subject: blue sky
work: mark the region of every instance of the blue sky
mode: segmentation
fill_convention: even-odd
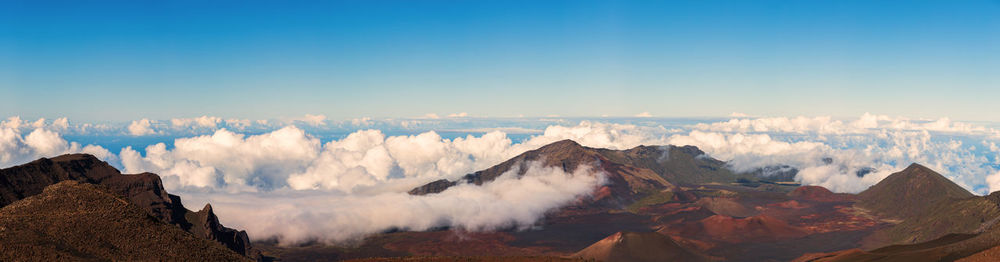
[[[283,1],[115,1],[0,1],[0,112],[30,118],[63,116],[82,121],[153,119],[207,115],[246,118],[270,118],[322,113],[334,119],[357,117],[412,117],[432,113],[466,112],[475,116],[628,116],[643,112],[666,117],[726,116],[735,111],[756,115],[812,115],[857,116],[865,112],[914,117],[949,117],[960,120],[1000,121],[1000,71],[1000,1],[543,1],[315,1],[290,3]]]

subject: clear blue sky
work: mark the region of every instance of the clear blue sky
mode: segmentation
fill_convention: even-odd
[[[1000,120],[1000,36],[1000,1],[523,1],[207,1],[30,1],[0,1],[0,113],[28,118],[65,116],[79,120],[124,120],[206,115],[257,119],[320,113],[335,118],[362,117],[403,117],[460,112],[481,116],[569,116],[632,115],[646,111],[658,116],[725,116],[734,111],[760,115],[815,115],[856,116],[865,112],[916,117],[950,117],[961,120]]]

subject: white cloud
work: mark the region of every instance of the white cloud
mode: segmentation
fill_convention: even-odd
[[[247,119],[237,119],[233,118],[231,119],[227,119],[226,118],[225,123],[227,127],[236,129],[240,130],[243,130],[248,128],[252,126],[253,122]]]
[[[55,129],[60,130],[65,130],[69,128],[69,123],[67,118],[65,117],[64,117],[54,120],[51,126]]]
[[[361,118],[355,118],[351,120],[351,124],[354,126],[361,127],[365,127],[370,126],[373,124],[372,119],[371,117],[363,117]]]
[[[468,133],[486,133],[498,131],[507,134],[538,134],[543,132],[543,130],[529,128],[517,127],[497,127],[493,128],[478,128],[460,129],[448,130],[449,132]]]
[[[325,122],[327,118],[325,115],[318,115],[306,114],[300,121],[304,122],[310,125],[317,126],[325,125]]]
[[[224,129],[217,130],[214,134],[189,138],[175,139],[173,150],[166,150],[162,143],[147,147],[146,157],[142,157],[130,147],[123,150],[121,154],[123,167],[130,173],[152,171],[168,177],[173,176],[178,178],[179,186],[213,187],[228,185],[238,188],[249,185],[268,187],[277,182],[281,182],[288,173],[303,169],[318,153],[320,141],[307,135],[300,129],[290,126],[265,134],[247,137]]]
[[[427,113],[429,114],[425,114],[422,118],[433,119],[437,119],[441,118],[440,116],[434,113]]]
[[[64,139],[57,132],[41,128],[37,128],[25,136],[21,132],[18,128],[22,127],[19,123],[15,124],[6,122],[0,123],[0,168],[21,164],[43,157],[52,157],[69,153],[88,153],[106,161],[117,161],[117,157],[102,147],[93,145],[82,146],[76,142],[69,142]],[[20,122],[20,118],[13,117],[8,120],[15,122]]]
[[[19,116],[12,116],[7,119],[7,120],[0,123],[0,128],[16,129],[20,129],[23,124],[24,126],[24,123]]]
[[[996,172],[998,173],[992,174],[986,177],[986,181],[989,188],[989,191],[992,192],[1000,190],[1000,171]]]
[[[654,116],[649,112],[642,112],[640,113],[635,115],[635,117],[641,117],[646,118]]]
[[[252,209],[257,202],[274,207],[275,214],[241,217],[252,235],[285,234],[290,241],[314,234],[295,230],[296,223],[313,223],[331,218],[316,234],[360,235],[388,227],[407,227],[421,229],[433,224],[475,228],[483,224],[465,216],[458,222],[453,221],[453,210],[435,210],[438,221],[398,222],[366,217],[360,220],[372,227],[352,225],[345,216],[366,216],[393,209],[395,201],[434,208],[454,200],[410,197],[402,193],[417,185],[441,178],[452,179],[496,164],[526,151],[563,139],[572,139],[588,147],[626,149],[641,145],[696,145],[712,157],[728,161],[733,169],[745,171],[769,165],[788,164],[801,170],[796,180],[809,185],[821,185],[837,192],[859,192],[912,162],[921,163],[940,172],[957,183],[980,194],[1000,189],[1000,135],[993,129],[947,119],[921,120],[866,114],[856,119],[837,119],[830,117],[776,117],[760,118],[738,117],[724,121],[685,125],[657,126],[655,119],[643,120],[655,124],[622,124],[586,121],[572,124],[565,120],[540,119],[545,130],[519,127],[516,121],[511,128],[478,128],[436,129],[486,134],[447,139],[432,131],[392,137],[379,130],[358,130],[341,139],[324,141],[291,124],[276,130],[246,135],[239,127],[250,120],[226,121],[227,127],[205,135],[176,139],[170,149],[163,143],[147,146],[143,153],[131,148],[123,149],[119,154],[126,173],[149,172],[159,173],[170,190],[186,194],[203,194],[191,201],[229,202],[225,209]],[[74,151],[94,152],[104,159],[117,157],[101,147],[84,147],[68,142],[58,136],[59,118],[47,127],[22,136],[31,125],[13,116],[0,125],[0,164],[20,163],[40,155]],[[411,130],[425,130],[447,120],[375,120],[360,118],[327,127],[396,125]],[[132,122],[128,129],[131,135],[136,124],[140,134],[154,134],[154,122],[144,119]],[[535,134],[517,144],[507,134]],[[857,172],[873,167],[876,171],[859,177]],[[405,215],[420,211],[408,209],[394,215]],[[378,210],[364,211],[363,206],[378,206]],[[229,197],[221,192],[236,193],[238,197]],[[325,123],[325,117],[313,117],[320,123]]]
[[[462,113],[453,113],[448,115],[447,117],[452,118],[463,118],[468,116],[468,113],[464,112],[460,112]]]
[[[127,128],[130,135],[135,136],[141,136],[154,134],[158,133],[151,128],[151,120],[144,118],[140,120],[132,121],[131,124]]]
[[[202,117],[190,118],[175,118],[171,119],[171,123],[174,128],[215,128],[223,121],[221,118],[212,116],[200,116]]]
[[[31,128],[32,127],[36,129],[43,128],[46,126],[45,122],[45,118],[39,118],[39,119],[31,124]]]
[[[444,226],[456,227],[472,231],[492,230],[511,227],[520,228],[529,228],[549,210],[559,207],[591,192],[604,181],[604,175],[584,167],[570,174],[557,167],[543,167],[537,163],[529,163],[529,170],[521,177],[517,177],[516,170],[509,171],[490,183],[479,186],[464,184],[452,187],[438,194],[422,196],[412,196],[402,192],[388,192],[365,196],[353,195],[338,195],[320,191],[275,192],[269,194],[209,195],[192,194],[195,198],[210,199],[216,211],[226,224],[247,229],[253,237],[262,239],[276,236],[282,244],[293,244],[311,240],[334,242],[359,239],[367,235],[391,229],[424,230]]]

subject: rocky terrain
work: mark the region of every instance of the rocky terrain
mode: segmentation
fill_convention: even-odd
[[[998,252],[987,250],[1000,243],[966,242],[975,239],[987,239],[988,228],[1000,218],[996,202],[989,197],[977,197],[930,169],[915,163],[860,194],[833,193],[819,186],[800,186],[792,181],[798,170],[781,166],[742,173],[730,171],[724,162],[708,157],[696,147],[642,146],[626,150],[611,150],[585,147],[566,139],[531,151],[489,168],[467,175],[457,180],[439,180],[410,190],[413,195],[435,194],[461,183],[482,185],[511,170],[522,170],[528,161],[538,161],[570,171],[582,165],[590,165],[606,174],[610,182],[594,190],[593,194],[552,212],[530,230],[502,230],[495,232],[465,232],[448,228],[429,232],[391,232],[371,236],[361,245],[336,247],[315,244],[281,248],[269,243],[259,243],[266,250],[294,254],[308,260],[414,256],[521,256],[578,258],[617,261],[641,261],[651,259],[646,254],[656,257],[684,257],[679,260],[772,261],[804,260],[862,254],[867,258],[888,256],[896,252],[963,242],[971,248],[949,255],[925,257],[946,260],[961,257],[984,257]]]
[[[146,210],[110,192],[103,186],[68,180],[46,187],[43,191],[3,207],[0,212],[0,261],[65,261],[69,260],[140,261],[250,261],[250,258],[232,251],[217,243],[191,234],[174,225],[168,224],[150,215]]]
[[[199,240],[203,240],[248,259],[263,259],[261,252],[289,261],[605,261],[949,261],[953,260],[990,261],[998,258],[1000,241],[1000,192],[979,198],[927,167],[915,163],[858,194],[834,193],[819,186],[800,186],[792,181],[797,171],[783,165],[744,173],[730,171],[725,162],[710,158],[696,147],[642,146],[622,151],[585,147],[567,139],[527,152],[495,166],[452,180],[438,180],[408,191],[413,196],[437,194],[459,184],[484,185],[515,169],[520,176],[532,160],[570,172],[585,165],[605,175],[608,182],[593,189],[592,193],[550,212],[531,229],[512,228],[486,232],[469,232],[459,228],[440,228],[424,232],[394,231],[371,235],[362,241],[347,244],[311,243],[284,247],[271,240],[249,243],[246,233],[221,226],[210,205],[197,212],[186,210],[177,196],[166,194],[156,174],[124,175],[89,155],[70,155],[40,160],[0,171],[0,203],[7,205],[2,212],[25,212],[40,199],[55,199],[55,188],[90,186],[120,197],[120,205],[144,211],[149,220],[171,228]],[[108,257],[111,251],[74,251],[80,243],[43,234],[38,236],[5,238],[29,241],[13,245],[22,254],[49,252],[63,256]],[[48,212],[82,212],[83,208],[59,203]],[[30,235],[35,233],[9,230],[13,224],[0,233]],[[75,223],[52,220],[61,226]],[[49,215],[43,211],[35,220]]]
[[[193,212],[185,208],[179,196],[167,194],[158,175],[148,173],[129,175],[120,173],[117,169],[91,155],[81,154],[72,154],[51,158],[44,158],[25,164],[0,170],[0,207],[18,203],[23,199],[43,193],[46,188],[62,181],[76,181],[82,183],[98,185],[103,189],[126,200],[157,220],[170,224],[199,238],[216,242],[221,246],[251,259],[263,259],[259,251],[252,247],[246,232],[224,227],[212,211],[211,206],[207,206],[200,211]]]

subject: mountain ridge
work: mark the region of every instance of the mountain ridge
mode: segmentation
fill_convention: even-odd
[[[169,224],[173,224],[202,238],[215,241],[242,255],[257,259],[262,259],[259,251],[253,249],[246,232],[225,227],[220,224],[211,209],[206,210],[206,214],[191,216],[197,213],[186,209],[178,196],[167,193],[159,176],[151,173],[132,174],[123,174],[106,162],[88,154],[67,154],[51,158],[43,158],[21,165],[0,169],[0,207],[6,206],[22,199],[42,193],[45,188],[63,181],[73,181],[104,186],[110,191],[139,206],[152,216]]]
[[[8,261],[36,260],[41,261],[90,260],[123,261],[250,261],[248,257],[228,249],[213,241],[196,236],[153,216],[146,210],[108,190],[106,186],[71,180],[66,180],[46,187],[43,191],[15,202],[0,209],[0,254],[0,260]]]

